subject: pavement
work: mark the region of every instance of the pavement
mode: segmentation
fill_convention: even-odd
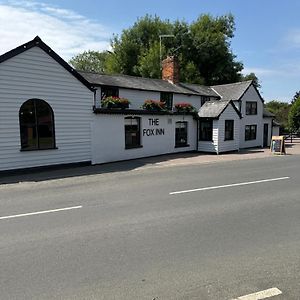
[[[238,152],[234,152],[224,153],[219,155],[206,153],[189,153],[175,154],[167,155],[159,159],[159,157],[146,158],[142,159],[146,162],[147,167],[171,166],[182,165],[192,165],[210,163],[216,163],[220,162],[241,160],[254,159],[261,159],[273,157],[279,155],[271,153],[269,146],[268,148],[260,148],[242,149]],[[285,141],[286,149],[286,155],[300,155],[300,138],[293,139],[292,144],[289,139]]]
[[[219,155],[206,153],[187,152],[181,153],[169,154],[151,157],[137,159],[90,166],[91,165],[73,167],[75,166],[56,167],[48,169],[29,170],[29,171],[24,170],[16,172],[0,174],[0,184],[5,184],[22,182],[26,181],[31,182],[59,179],[82,176],[122,172],[134,171],[146,169],[191,165],[212,164],[231,161],[255,159],[266,159],[274,157],[280,157],[280,155],[275,155],[271,153],[269,148],[254,148],[250,149],[242,149],[238,152],[234,152],[224,153]],[[286,156],[295,155],[300,155],[300,138],[293,140],[292,144],[288,139],[286,142]]]

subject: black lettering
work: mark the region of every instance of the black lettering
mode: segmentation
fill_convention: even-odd
[[[160,129],[156,129],[156,135],[164,135],[164,129],[162,128],[158,128]]]

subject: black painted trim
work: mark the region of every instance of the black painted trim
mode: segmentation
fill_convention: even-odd
[[[131,115],[189,115],[194,116],[198,114],[196,113],[191,113],[193,112],[187,113],[183,113],[167,111],[151,111],[140,109],[118,109],[98,108],[94,108],[94,113],[97,114],[112,114]]]

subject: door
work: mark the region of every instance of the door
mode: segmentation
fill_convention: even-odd
[[[269,124],[264,124],[264,133],[263,146],[266,147],[268,146],[268,130]]]

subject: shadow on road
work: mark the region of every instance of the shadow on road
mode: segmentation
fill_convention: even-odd
[[[81,176],[103,174],[108,173],[130,171],[139,168],[149,164],[154,164],[164,162],[178,158],[189,158],[198,156],[203,154],[192,152],[185,152],[187,153],[169,154],[152,157],[129,160],[96,165],[90,165],[89,163],[79,164],[73,164],[61,166],[57,166],[43,167],[19,170],[0,172],[0,184],[10,184],[22,182],[36,182],[48,180],[58,179]]]

